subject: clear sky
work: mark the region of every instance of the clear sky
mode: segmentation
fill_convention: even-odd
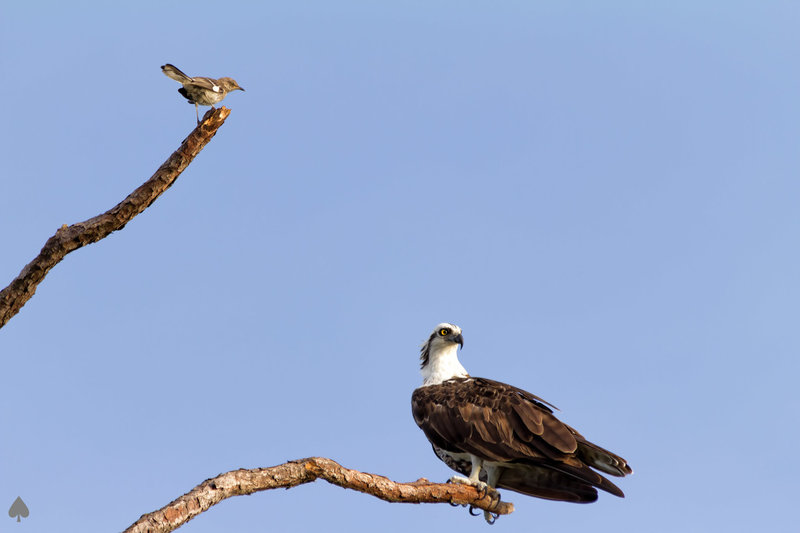
[[[629,460],[636,474],[619,482],[625,500],[602,494],[596,504],[581,506],[505,494],[518,509],[493,527],[507,531],[686,532],[795,531],[800,354],[799,80],[798,2],[251,2],[197,2],[4,2],[0,16],[0,62],[4,99],[0,152],[0,287],[11,281],[58,228],[105,212],[151,175],[195,125],[195,114],[158,67],[169,61],[191,75],[232,76],[245,88],[224,101],[233,111],[222,129],[171,189],[120,232],[67,256],[46,278],[31,301],[0,332],[0,532],[117,531],[219,472],[317,455],[401,481],[450,477],[410,415],[410,392],[419,385],[418,348],[439,321],[457,322],[465,332],[461,361],[472,374],[514,383],[556,404],[564,421]],[[184,532],[488,530],[482,519],[445,505],[392,504],[322,483],[228,500],[184,526]],[[27,503],[31,515],[18,525],[4,516],[17,495]]]

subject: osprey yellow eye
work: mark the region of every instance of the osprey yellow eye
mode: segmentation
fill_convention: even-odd
[[[440,336],[445,336],[449,334],[450,332],[450,330],[446,328],[444,328],[439,331]]]

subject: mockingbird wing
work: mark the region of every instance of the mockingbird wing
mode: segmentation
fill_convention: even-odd
[[[221,90],[219,85],[219,81],[215,79],[204,77],[195,77],[183,82],[184,86],[195,87],[215,92],[220,92]]]

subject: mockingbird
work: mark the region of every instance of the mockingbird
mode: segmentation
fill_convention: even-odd
[[[182,88],[178,89],[179,93],[196,106],[197,123],[200,124],[198,105],[211,106],[223,100],[228,92],[235,90],[244,90],[235,80],[229,77],[224,77],[217,79],[205,77],[189,77],[175,66],[170,64],[160,66],[164,74],[182,84]]]

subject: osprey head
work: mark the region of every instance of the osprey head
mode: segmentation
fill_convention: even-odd
[[[421,369],[425,385],[435,384],[454,377],[465,377],[469,375],[458,360],[457,355],[458,346],[463,347],[464,342],[461,329],[456,325],[448,323],[440,323],[434,330],[425,344],[421,347]]]

